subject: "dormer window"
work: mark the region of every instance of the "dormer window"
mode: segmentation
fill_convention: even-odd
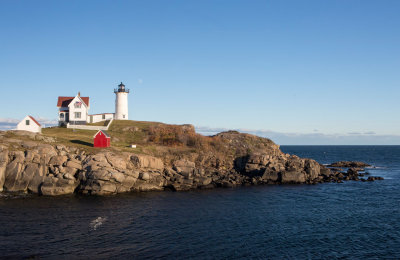
[[[82,104],[82,102],[77,101],[76,103],[75,101],[74,107],[77,108],[81,108]]]

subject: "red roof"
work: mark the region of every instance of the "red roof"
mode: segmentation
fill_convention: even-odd
[[[57,107],[68,107],[68,106],[75,97],[58,97]],[[86,105],[87,106],[89,106],[89,97],[80,97]]]
[[[41,126],[41,124],[36,121],[32,116],[27,116],[32,120],[39,126]]]

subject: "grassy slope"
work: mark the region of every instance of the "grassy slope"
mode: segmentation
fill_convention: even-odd
[[[149,142],[149,132],[151,127],[156,127],[164,124],[156,122],[121,120],[114,120],[108,131],[111,137],[111,148],[105,148],[115,150],[151,154],[155,155],[161,153],[176,149],[172,147],[167,147]],[[57,138],[58,143],[70,146],[73,146],[85,149],[87,151],[94,152],[99,150],[102,148],[93,148],[93,137],[97,131],[73,129],[54,127],[52,128],[46,128],[42,129],[42,134],[48,136]],[[138,148],[134,149],[128,147],[132,144],[136,144]]]
[[[71,129],[60,127],[53,127],[51,128],[46,128],[42,129],[42,134],[46,136],[55,137],[58,143],[63,144],[68,146],[72,146],[82,148],[87,151],[95,151],[93,145],[93,136],[98,131]]]
[[[95,123],[89,123],[86,125],[93,126],[107,126],[110,121],[111,120],[105,120],[107,121],[102,121]]]

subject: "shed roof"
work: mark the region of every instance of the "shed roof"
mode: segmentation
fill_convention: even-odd
[[[110,138],[110,136],[107,131],[103,130],[99,130],[94,136],[94,138],[101,132],[107,137],[105,138]]]

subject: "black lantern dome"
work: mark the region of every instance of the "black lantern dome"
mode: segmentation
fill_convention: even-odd
[[[129,89],[126,89],[124,84],[122,82],[118,85],[118,89],[114,89],[114,93],[122,92],[129,93]]]

